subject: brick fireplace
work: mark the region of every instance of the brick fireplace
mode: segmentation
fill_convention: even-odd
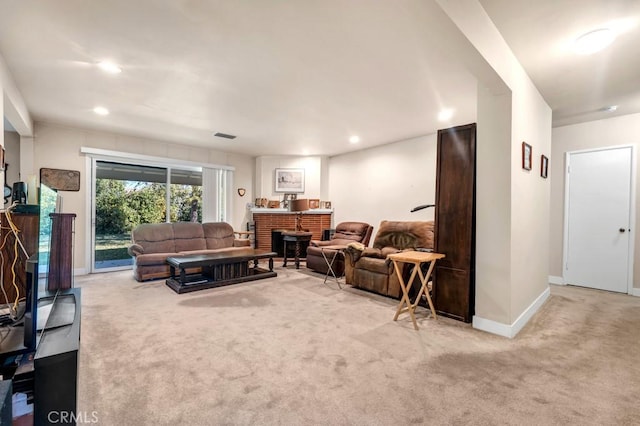
[[[272,230],[279,230],[283,229],[290,230],[295,230],[296,224],[296,212],[276,211],[278,212],[253,212],[253,220],[255,224],[255,245],[256,249],[272,250]],[[322,240],[322,231],[331,227],[332,212],[319,213],[311,212],[302,212],[302,227],[312,232],[312,239],[318,240]]]

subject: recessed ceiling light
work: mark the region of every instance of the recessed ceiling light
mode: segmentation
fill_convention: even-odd
[[[360,142],[360,137],[355,135],[349,138],[349,142],[353,144]]]
[[[584,34],[575,40],[573,47],[574,52],[578,54],[587,55],[595,53],[605,48],[611,44],[615,38],[615,33],[608,28],[601,28]]]
[[[453,109],[442,109],[438,114],[438,120],[443,121],[445,121],[451,119],[453,115]]]
[[[97,64],[98,67],[104,71],[111,74],[116,74],[121,73],[122,69],[116,64],[112,62],[108,61],[102,61]]]
[[[105,116],[109,114],[109,110],[106,108],[101,106],[97,106],[93,109],[94,113],[95,113],[102,116]]]
[[[616,105],[610,105],[612,106],[607,106],[602,108],[601,110],[605,112],[613,112],[617,110],[618,106]]]

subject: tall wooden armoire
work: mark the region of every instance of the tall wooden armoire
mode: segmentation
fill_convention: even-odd
[[[434,250],[447,256],[436,263],[434,283],[434,303],[438,314],[471,323],[474,312],[475,298],[475,206],[476,148],[476,123],[438,131]]]
[[[26,298],[26,260],[38,250],[38,241],[39,215],[36,213],[20,213],[14,212],[10,214],[11,219],[13,223],[18,230],[18,238],[27,253],[25,254],[20,244],[16,245],[16,237],[10,229],[7,214],[3,211],[0,215],[0,243],[2,258],[2,285],[4,289],[4,293],[0,292],[0,303],[14,303],[19,292],[19,298]]]

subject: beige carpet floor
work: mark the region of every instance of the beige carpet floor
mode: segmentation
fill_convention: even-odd
[[[138,284],[129,271],[77,277],[76,285],[82,288],[82,330],[79,375],[79,413],[95,413],[101,425],[405,425],[409,424],[502,425],[640,425],[640,298],[580,288],[552,286],[550,298],[518,336],[511,340],[472,329],[469,325],[444,318],[434,320],[421,308],[417,332],[405,313],[397,323],[392,320],[397,302],[355,289],[324,285],[321,276],[306,270],[276,268],[279,277],[180,295],[173,292],[160,280]]]

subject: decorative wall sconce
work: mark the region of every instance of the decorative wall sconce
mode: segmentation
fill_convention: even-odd
[[[246,193],[246,189],[244,188],[238,188],[237,191],[239,196],[243,197]]]

